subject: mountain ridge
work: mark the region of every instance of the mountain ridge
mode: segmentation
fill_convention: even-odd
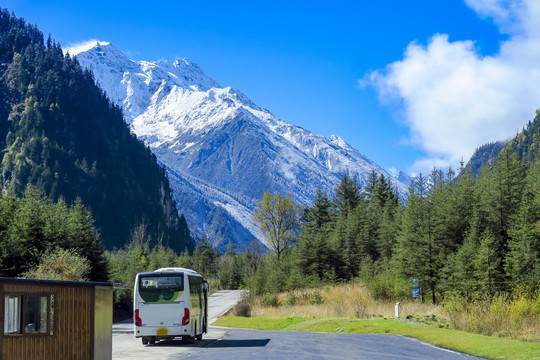
[[[96,80],[112,100],[123,108],[126,120],[134,133],[148,145],[177,181],[173,180],[173,191],[179,207],[195,201],[205,208],[206,213],[215,213],[218,207],[235,222],[228,231],[220,226],[222,233],[209,234],[207,230],[212,219],[201,215],[199,209],[187,210],[183,207],[189,226],[197,234],[205,233],[213,246],[224,249],[230,240],[235,240],[239,249],[253,238],[264,239],[254,231],[255,223],[246,213],[253,210],[265,191],[290,193],[294,200],[303,205],[310,205],[318,187],[331,194],[344,173],[358,177],[360,187],[364,185],[370,172],[374,171],[389,178],[402,197],[406,197],[406,186],[392,178],[387,172],[338,136],[324,137],[279,119],[267,110],[258,106],[242,93],[229,87],[220,87],[216,81],[206,76],[200,67],[186,59],[178,59],[172,64],[166,61],[152,62],[130,60],[112,45],[103,46],[97,43],[92,49],[77,54],[77,58],[83,66],[93,71]],[[207,185],[232,199],[240,199],[236,205],[219,196],[210,200],[204,200]],[[195,199],[184,199],[180,189],[186,190],[188,181],[192,185],[189,196]],[[233,233],[242,233],[243,239],[226,239]]]

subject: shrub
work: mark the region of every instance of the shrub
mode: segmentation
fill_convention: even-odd
[[[293,306],[296,305],[297,301],[298,301],[297,296],[293,293],[289,293],[289,295],[287,299],[287,305]]]
[[[407,299],[411,297],[411,284],[409,284],[407,280],[397,278],[389,273],[382,273],[372,278],[370,282],[367,284],[372,298],[376,300],[391,301]]]
[[[242,301],[238,303],[235,308],[234,313],[237,316],[247,317],[251,317],[251,305],[249,302],[245,301]]]
[[[320,293],[317,290],[312,296],[310,300],[310,304],[313,305],[319,305],[324,303],[324,300]]]
[[[91,267],[89,260],[85,257],[81,255],[74,249],[64,249],[60,248],[53,251],[46,252],[42,256],[39,264],[24,274],[25,278],[57,280],[62,280],[83,281],[87,280],[86,276],[90,273]]]
[[[450,291],[445,293],[444,301],[442,303],[444,310],[448,317],[451,327],[455,329],[461,329],[462,327],[461,320],[462,322],[462,316],[466,310],[465,304],[465,300],[458,291]]]
[[[533,296],[523,289],[516,288],[512,296],[504,293],[494,295],[493,297],[485,296],[470,300],[465,298],[457,292],[446,292],[443,304],[444,310],[448,317],[451,327],[455,329],[487,335],[496,335],[500,336],[534,340],[538,339],[538,328],[540,321],[536,312],[537,294]]]
[[[275,294],[266,294],[262,296],[261,300],[261,304],[266,307],[278,307],[279,305],[279,300],[277,295]]]

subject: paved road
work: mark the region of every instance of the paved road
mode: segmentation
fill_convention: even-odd
[[[160,360],[170,358],[175,359],[195,353],[194,347],[185,344],[179,340],[158,342],[155,346],[143,346],[140,338],[135,338],[133,334],[133,319],[125,322],[113,324],[113,340],[112,351],[113,359],[123,359]],[[241,299],[242,291],[220,291],[209,296],[209,306],[208,308],[210,324],[220,316],[231,308]],[[224,336],[225,330],[210,328],[208,332],[204,337],[215,340]],[[203,339],[204,342],[196,342],[197,347],[206,343]]]
[[[140,339],[135,339],[133,335],[133,325],[131,321],[113,325],[113,359],[124,359],[155,360],[189,358],[194,360],[205,359],[238,360],[259,358],[266,359],[384,359],[390,360],[421,359],[455,360],[460,359],[479,359],[440,348],[409,338],[395,335],[329,334],[317,333],[269,331],[234,329],[210,326],[202,341],[198,341],[194,344],[186,344],[179,340],[161,341],[152,346],[143,346]],[[241,292],[235,291],[214,293],[209,300],[209,316],[211,322],[231,307],[241,298]]]
[[[241,298],[243,291],[233,290],[225,290],[213,294],[209,296],[208,306],[209,324],[212,324],[217,318],[225,313],[229,310],[236,305]]]
[[[436,347],[411,338],[395,335],[367,334],[339,334],[296,332],[269,331],[234,329],[212,327],[212,330],[219,330],[224,331],[223,337],[214,341],[207,339],[207,343],[195,345],[201,348],[188,358],[196,360],[205,359],[235,360],[256,359],[280,360],[285,359],[367,359],[396,360],[470,360],[478,358]]]

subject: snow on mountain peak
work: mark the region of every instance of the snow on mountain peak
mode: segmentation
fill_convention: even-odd
[[[110,45],[110,43],[93,39],[94,40],[91,40],[76,44],[68,46],[64,50],[65,52],[70,54],[71,56],[75,56],[83,52],[89,51],[91,49],[97,46],[106,46]]]
[[[342,148],[346,148],[350,147],[346,142],[344,139],[337,135],[332,135],[328,137],[329,141],[338,146]]]
[[[212,79],[206,76],[199,66],[186,59],[176,59],[172,64],[166,61],[152,62],[130,60],[112,45],[96,42],[93,46],[77,55],[79,62],[94,72],[94,76],[111,100],[123,108],[125,117],[136,135],[148,145],[168,171],[175,198],[190,227],[195,234],[205,233],[212,243],[226,246],[231,238],[242,248],[241,243],[260,236],[251,215],[264,192],[290,193],[294,200],[303,205],[310,205],[319,187],[331,195],[344,173],[358,177],[360,185],[364,185],[371,171],[390,177],[388,173],[336,135],[327,138],[279,119],[267,110],[256,105],[241,92],[230,87],[222,87]],[[402,196],[407,192],[406,186],[393,179]]]

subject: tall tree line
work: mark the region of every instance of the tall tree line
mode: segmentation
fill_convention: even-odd
[[[101,89],[96,85],[91,72],[81,68],[76,59],[64,54],[60,45],[49,36],[46,40],[38,29],[4,9],[0,9],[0,148],[2,152],[0,159],[0,188],[11,190],[20,197],[29,183],[54,200],[64,198],[69,204],[79,197],[91,211],[101,232],[101,238],[106,248],[123,247],[135,227],[142,223],[147,224],[148,231],[177,252],[193,246],[185,219],[179,215],[172,197],[166,173],[149,149],[132,134],[124,121],[121,109],[110,102]]]
[[[280,263],[267,260],[268,266],[260,268],[258,282],[255,287],[258,292],[273,291],[277,283],[282,291],[301,286],[361,278],[388,298],[410,297],[414,278],[420,286],[422,298],[433,302],[442,300],[446,291],[458,291],[467,296],[493,295],[503,292],[510,292],[518,285],[535,292],[540,286],[540,164],[536,162],[523,162],[509,145],[475,177],[471,170],[462,166],[457,177],[453,169],[444,170],[436,169],[426,176],[421,174],[412,182],[406,202],[402,202],[388,180],[383,176],[372,173],[366,186],[360,190],[354,178],[344,175],[332,198],[319,190],[312,205],[304,209],[296,245],[281,254]],[[272,272],[280,273],[284,280],[278,280],[272,277]]]
[[[22,275],[39,264],[43,255],[62,249],[73,251],[85,258],[89,264],[88,279],[96,281],[108,281],[108,264],[103,251],[97,230],[92,216],[79,199],[69,206],[61,197],[56,203],[43,195],[33,187],[28,187],[21,198],[17,198],[13,193],[8,192],[0,193],[0,276],[13,277]]]

